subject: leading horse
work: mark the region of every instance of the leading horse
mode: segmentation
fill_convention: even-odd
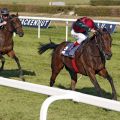
[[[4,27],[0,29],[0,57],[2,64],[0,68],[0,71],[4,69],[5,60],[6,59],[2,56],[6,54],[10,57],[14,59],[18,66],[19,71],[19,75],[22,80],[24,80],[23,75],[23,71],[22,71],[20,63],[18,58],[15,53],[13,49],[14,46],[13,35],[14,32],[20,36],[18,37],[23,37],[24,33],[22,27],[22,25],[19,18],[18,19],[18,14],[14,15],[13,13],[12,15],[10,15],[7,21],[7,23]]]
[[[50,86],[53,86],[55,82],[55,80],[57,76],[61,70],[65,65],[65,67],[70,74],[71,78],[71,86],[72,90],[75,90],[75,86],[77,82],[77,73],[84,75],[89,77],[95,88],[99,96],[102,96],[102,91],[100,86],[98,82],[97,83],[96,74],[97,74],[108,80],[111,86],[112,90],[112,99],[117,99],[116,91],[114,86],[112,77],[109,74],[105,66],[106,60],[106,59],[109,60],[112,56],[111,47],[112,43],[112,39],[110,34],[105,28],[103,29],[98,29],[95,35],[94,35],[88,40],[82,43],[75,53],[75,57],[73,58],[67,57],[62,55],[61,53],[62,51],[69,42],[65,42],[58,44],[53,43],[53,42],[46,44],[40,44],[38,52],[41,54],[45,52],[45,51],[49,49],[53,49],[51,66],[52,70],[52,74],[50,80]]]

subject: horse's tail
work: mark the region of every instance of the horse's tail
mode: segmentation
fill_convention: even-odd
[[[52,42],[46,44],[40,43],[40,45],[38,49],[38,53],[41,54],[48,50],[48,49],[52,49],[55,50],[58,45],[59,44],[56,44]]]

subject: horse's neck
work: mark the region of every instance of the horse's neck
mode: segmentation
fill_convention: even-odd
[[[91,55],[100,56],[100,52],[96,44],[95,37],[93,37],[95,36],[91,37],[86,46],[86,49]]]
[[[10,29],[8,27],[10,26],[4,26],[4,28],[0,30],[0,44],[4,43],[8,44],[12,41],[13,33],[14,32],[11,32],[7,29]]]
[[[6,35],[11,36],[13,35],[13,30],[12,26],[10,22],[10,18],[7,22],[8,23],[4,26],[3,30]]]

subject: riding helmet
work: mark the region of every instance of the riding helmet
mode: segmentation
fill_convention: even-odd
[[[4,15],[9,14],[9,10],[6,8],[2,8],[1,10],[1,14]]]

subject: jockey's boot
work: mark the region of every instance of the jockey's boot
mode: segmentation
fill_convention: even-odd
[[[70,57],[74,57],[75,52],[78,48],[80,44],[76,41],[75,43],[74,41],[74,45],[73,48],[69,51],[69,55]]]

